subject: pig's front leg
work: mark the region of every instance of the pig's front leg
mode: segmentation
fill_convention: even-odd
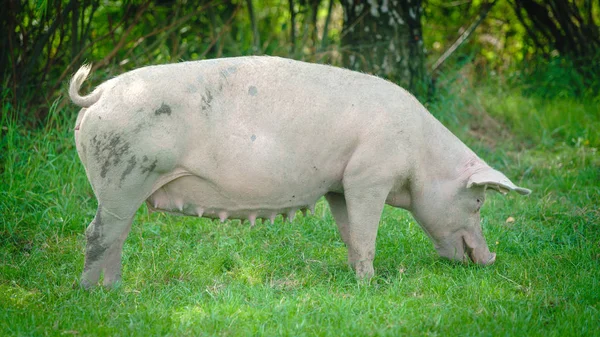
[[[345,188],[345,197],[347,208],[349,222],[346,231],[349,263],[354,270],[359,279],[369,278],[374,275],[373,261],[375,254],[375,246],[378,227],[385,200],[389,192],[389,188],[382,186],[374,186],[363,188]]]

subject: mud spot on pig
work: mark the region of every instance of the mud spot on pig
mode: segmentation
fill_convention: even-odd
[[[160,107],[154,112],[156,116],[162,115],[165,114],[170,116],[172,111],[170,106],[164,103],[162,103]]]
[[[201,105],[202,111],[204,111],[211,108],[211,103],[213,100],[213,96],[210,90],[206,89],[204,95],[202,95]]]
[[[125,179],[133,170],[134,169],[137,162],[135,155],[132,155],[128,161],[127,164],[128,162],[127,166],[121,176],[120,180],[120,184],[122,184],[122,183]]]
[[[87,228],[86,233],[86,249],[84,271],[90,270],[92,264],[99,260],[104,253],[108,247],[103,246],[101,242],[101,236],[103,224],[101,216],[101,212],[102,208],[99,206],[95,217],[91,225]]]
[[[143,130],[143,129],[148,127],[148,124],[141,122],[143,123],[138,123],[134,129],[133,128],[133,133],[138,134]]]
[[[111,166],[117,166],[121,161],[123,156],[128,154],[130,146],[128,142],[124,141],[121,134],[116,134],[112,132],[102,135],[95,135],[92,139],[93,155],[96,160],[101,166],[101,170],[100,174],[102,178],[105,178]]]
[[[155,168],[156,170],[157,162],[159,160],[155,159],[151,163],[147,164],[145,164],[149,162],[149,160],[147,156],[144,156],[143,159],[143,163],[146,165],[140,165],[141,169],[141,173],[144,174],[150,175],[150,173],[154,172]]]
[[[227,68],[220,71],[221,76],[225,79],[226,79],[232,74],[236,73],[237,71],[237,67],[233,66],[231,66]]]
[[[254,86],[250,86],[248,90],[248,94],[251,96],[256,96],[258,95],[258,91],[256,87]]]
[[[257,136],[253,134],[251,137],[250,136],[252,142],[254,142],[256,140]]]

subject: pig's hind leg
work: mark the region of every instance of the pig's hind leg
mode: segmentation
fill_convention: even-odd
[[[122,180],[112,181],[107,179],[97,180],[91,185],[102,188],[95,188],[98,204],[97,214],[86,230],[86,244],[84,270],[81,279],[82,286],[86,288],[96,286],[102,273],[104,274],[103,285],[109,287],[120,281],[122,265],[121,261],[123,244],[127,237],[134,217],[137,210],[152,191],[153,186],[159,174],[152,173],[148,175],[132,175]]]
[[[81,279],[81,283],[83,287],[88,288],[95,286],[98,282],[102,272],[104,272],[104,277],[103,284],[106,286],[111,286],[120,279],[121,273],[121,257],[123,244],[128,234],[133,219],[133,215],[123,218],[104,207],[100,203],[95,217],[86,230],[86,243],[84,269]]]

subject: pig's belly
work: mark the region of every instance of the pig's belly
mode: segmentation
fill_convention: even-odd
[[[202,217],[225,219],[247,219],[253,224],[257,218],[268,219],[272,221],[279,214],[292,218],[298,210],[304,211],[308,209],[312,211],[317,200],[326,193],[327,189],[322,186],[287,186],[261,188],[257,186],[253,188],[243,188],[237,189],[233,186],[219,186],[205,179],[191,175],[178,178],[164,185],[158,189],[146,200],[150,211],[164,211],[175,214]]]

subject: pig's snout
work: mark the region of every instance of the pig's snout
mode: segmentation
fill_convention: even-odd
[[[490,265],[494,263],[496,259],[496,254],[494,253],[490,253],[486,256],[482,257],[477,257],[476,255],[472,254],[468,254],[470,259],[475,263],[481,265],[485,266]]]
[[[486,265],[490,265],[494,263],[496,259],[496,253],[491,253],[490,256],[489,260],[484,264]]]
[[[464,247],[467,254],[471,261],[477,264],[485,266],[490,265],[494,263],[496,259],[496,254],[490,252],[486,244],[481,245],[477,247],[470,247],[467,239],[463,238]]]

